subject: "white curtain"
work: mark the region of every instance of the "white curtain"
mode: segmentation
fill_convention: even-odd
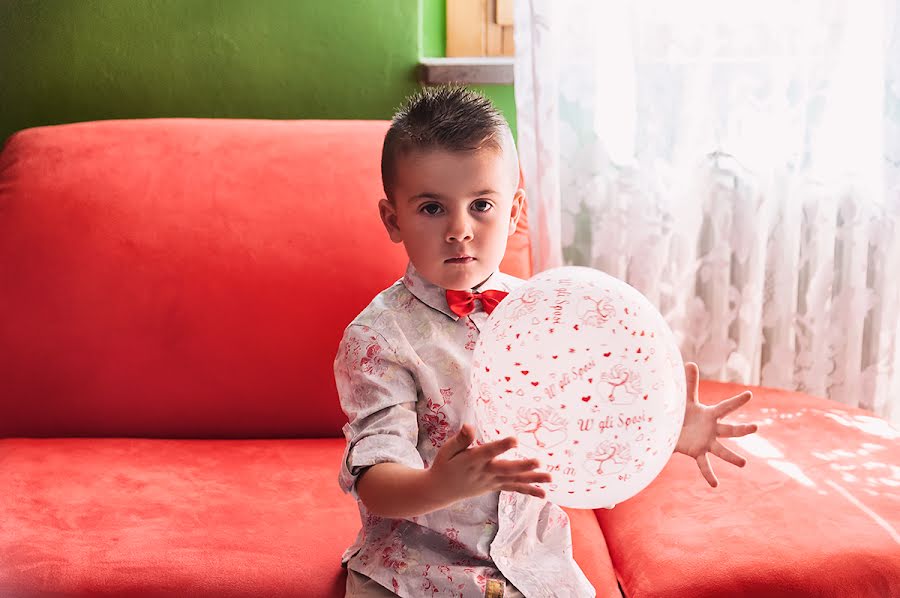
[[[897,28],[899,0],[754,0],[636,0],[632,2],[593,0],[517,0],[515,7],[515,87],[520,155],[529,198],[536,271],[564,264],[593,266],[629,282],[656,304],[678,336],[685,359],[697,361],[705,378],[798,390],[864,408],[900,424],[900,32]]]

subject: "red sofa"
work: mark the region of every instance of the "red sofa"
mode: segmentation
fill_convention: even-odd
[[[99,596],[306,597],[343,595],[344,574],[338,559],[359,528],[355,504],[337,488],[343,419],[332,383],[332,359],[344,327],[376,293],[403,274],[403,250],[389,242],[378,219],[379,155],[386,122],[164,119],[83,123],[25,130],[11,137],[0,154],[0,598]],[[656,481],[639,495],[607,512],[571,510],[576,557],[601,596],[654,597],[900,596],[900,450],[897,430],[861,411],[797,393],[754,388],[756,396],[739,419],[763,424],[757,437],[734,443],[751,461],[743,470],[720,464],[720,488],[710,489],[688,458],[676,455]],[[529,243],[524,226],[513,239],[503,270],[527,277]],[[703,399],[714,402],[738,392],[738,386],[703,382]]]

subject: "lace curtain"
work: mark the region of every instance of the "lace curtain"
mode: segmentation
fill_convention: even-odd
[[[630,3],[592,0],[521,0],[515,3],[515,72],[520,156],[529,198],[536,271],[564,264],[593,266],[629,282],[657,305],[679,338],[684,358],[697,362],[705,378],[799,390],[870,410],[896,423],[900,422],[900,71],[899,0],[831,1],[636,0]]]

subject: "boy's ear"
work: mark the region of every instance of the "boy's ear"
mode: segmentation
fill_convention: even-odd
[[[516,192],[513,199],[509,227],[508,236],[512,236],[516,231],[518,222],[525,199],[525,189],[519,187]]]
[[[379,202],[379,211],[381,219],[390,238],[395,243],[402,243],[402,238],[398,223],[396,208],[392,201],[383,197]]]

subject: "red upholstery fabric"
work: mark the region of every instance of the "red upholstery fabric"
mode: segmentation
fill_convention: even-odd
[[[746,443],[731,444],[748,458],[748,465],[741,470],[712,458],[721,485],[715,489],[708,488],[693,460],[676,454],[659,477],[638,495],[610,510],[596,511],[626,597],[631,598],[729,597],[734,598],[867,598],[900,596],[900,433],[862,411],[798,393],[754,388],[754,398],[735,421],[760,422],[761,430]],[[701,396],[712,403],[738,393],[744,387],[702,381]]]
[[[0,597],[62,596],[169,597],[215,598],[342,597],[345,575],[339,564],[341,552],[352,542],[360,523],[355,503],[339,491],[335,471],[343,450],[341,439],[299,440],[24,439],[0,439],[0,477],[5,483],[0,498]],[[590,511],[571,511],[576,557],[603,598],[619,595],[598,523]]]
[[[258,597],[343,596],[343,572],[339,564],[340,554],[354,539],[360,521],[354,502],[340,492],[335,476],[344,442],[339,439],[301,440],[30,439],[0,439],[0,479],[4,480],[0,501],[0,597],[67,596],[239,598]]]
[[[11,138],[0,156],[0,488],[0,596],[228,597],[233,596],[343,596],[344,576],[338,561],[360,526],[354,501],[340,492],[336,478],[344,439],[300,439],[296,437],[339,436],[343,419],[334,389],[331,363],[344,326],[383,288],[401,276],[407,260],[401,248],[390,243],[377,216],[380,149],[387,122],[162,119],[86,123],[26,130]],[[616,584],[598,522],[583,511],[574,536],[589,577]],[[501,268],[522,278],[531,275],[526,216],[522,219]],[[123,436],[185,438],[181,440],[46,437]],[[289,437],[281,440],[225,440],[221,439]]]
[[[0,436],[131,436],[185,438],[338,437],[343,423],[331,375],[333,357],[344,326],[381,290],[401,276],[407,260],[401,247],[390,242],[377,215],[380,153],[387,122],[162,119],[96,122],[31,129],[14,135],[0,155],[0,308]],[[530,271],[525,220],[503,265],[509,273],[527,277]]]
[[[591,525],[597,522],[595,515],[590,509],[577,509],[563,508],[569,516],[572,531],[573,555],[587,577],[595,589],[597,598],[622,598],[606,542],[599,525]]]

